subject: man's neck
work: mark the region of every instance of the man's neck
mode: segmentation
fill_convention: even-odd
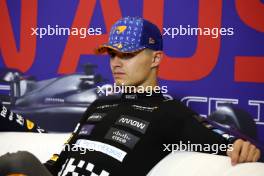
[[[155,87],[157,87],[158,86],[157,81],[156,79],[151,81],[145,82],[144,83],[137,86],[137,89],[142,89],[140,90],[144,89],[146,91],[153,91]]]

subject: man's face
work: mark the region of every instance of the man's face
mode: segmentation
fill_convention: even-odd
[[[148,81],[152,67],[152,60],[153,58],[151,52],[144,50],[141,51],[136,53],[130,53],[128,54],[120,53],[116,51],[110,49],[109,48],[108,53],[110,56],[110,64],[114,80],[117,85],[133,86],[137,86],[145,84]]]

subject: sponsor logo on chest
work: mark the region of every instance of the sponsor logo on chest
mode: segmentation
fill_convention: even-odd
[[[121,115],[117,120],[115,123],[115,124],[128,127],[134,130],[139,131],[139,132],[144,134],[146,131],[148,127],[149,123],[149,122],[143,120],[138,118],[126,115]]]
[[[75,147],[79,147],[87,149],[91,151],[95,151],[103,153],[118,160],[118,161],[122,162],[127,153],[124,151],[114,146],[104,143],[97,141],[88,140],[84,139],[78,139],[75,144]]]
[[[138,142],[139,138],[136,136],[132,134],[125,131],[114,128],[110,128],[110,129],[107,133],[105,137],[105,138],[116,142],[124,145],[131,149],[133,149],[136,143]]]
[[[87,125],[83,125],[79,133],[79,135],[90,135],[92,131],[95,126],[96,125],[90,124],[85,124]]]
[[[87,122],[96,122],[101,121],[106,114],[107,113],[94,113],[87,118]]]
[[[132,104],[132,108],[133,108],[137,110],[149,112],[153,112],[153,111],[158,109],[158,106],[153,106],[151,107],[147,106],[133,105]]]
[[[96,109],[104,109],[115,108],[119,106],[119,104],[104,104],[106,105],[97,106]]]

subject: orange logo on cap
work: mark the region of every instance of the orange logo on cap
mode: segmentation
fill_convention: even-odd
[[[121,43],[117,43],[112,46],[114,46],[120,49],[123,47]]]
[[[117,26],[115,30],[117,31],[117,34],[120,34],[126,30],[127,26]]]

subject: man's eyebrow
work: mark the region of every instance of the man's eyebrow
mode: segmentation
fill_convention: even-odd
[[[135,56],[141,52],[142,50],[130,53],[127,53],[119,52],[110,48],[107,49],[107,54],[111,56],[114,55],[116,55],[121,58],[130,58]]]
[[[109,49],[107,52],[109,55],[116,55],[120,57],[125,57],[130,56],[130,53],[124,53],[118,52],[114,50]]]
[[[110,54],[118,54],[118,52],[112,49],[107,49],[107,53]]]

